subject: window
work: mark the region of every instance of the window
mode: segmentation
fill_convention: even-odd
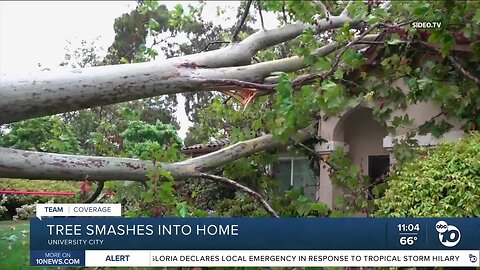
[[[388,155],[376,155],[372,156],[368,156],[368,175],[373,183],[378,184],[382,183],[382,181],[378,182],[375,182],[378,178],[385,174],[389,172],[390,159]],[[369,186],[369,199],[373,199],[374,198],[373,193],[373,186]]]
[[[279,190],[282,192],[291,188],[302,189],[304,190],[304,194],[316,201],[316,193],[318,185],[318,181],[317,177],[314,172],[310,167],[310,160],[305,157],[283,157],[278,160],[274,167],[275,169],[275,177],[280,181],[279,186]]]

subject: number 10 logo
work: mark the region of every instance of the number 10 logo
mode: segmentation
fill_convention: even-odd
[[[448,225],[445,221],[438,221],[435,227],[437,231],[439,234],[439,239],[442,244],[447,247],[453,247],[457,245],[459,243],[461,236],[460,230],[456,227],[452,225]]]

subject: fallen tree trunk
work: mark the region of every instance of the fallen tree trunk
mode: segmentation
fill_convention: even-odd
[[[95,181],[126,180],[143,182],[148,180],[146,174],[148,169],[154,166],[152,161],[127,158],[83,156],[48,153],[19,150],[0,147],[0,175],[6,178],[17,179],[82,181],[86,178]],[[243,141],[209,154],[175,163],[161,163],[162,168],[170,172],[175,179],[179,179],[191,177],[198,177],[198,173],[205,172],[217,168],[242,157],[248,156],[261,151],[278,148],[282,144],[274,139],[272,135],[268,134],[251,140]],[[300,142],[310,138],[315,134],[314,128],[310,127],[301,130],[292,138],[292,142]]]
[[[260,50],[295,38],[311,25],[291,24],[272,30],[262,30],[240,42],[218,50],[164,60],[141,63],[93,67],[60,72],[56,71],[42,72],[28,78],[3,76],[0,80],[0,124],[4,124],[32,118],[144,98],[163,95],[187,92],[216,90],[217,85],[214,81],[229,80],[237,80],[251,82],[260,82],[273,72],[281,71],[288,72],[300,69],[305,66],[302,59],[295,57],[250,65],[252,57]],[[319,31],[343,26],[346,21],[354,25],[360,23],[351,19],[345,14],[317,20],[315,28]],[[335,50],[335,46],[331,46],[321,52],[320,56],[328,54]]]

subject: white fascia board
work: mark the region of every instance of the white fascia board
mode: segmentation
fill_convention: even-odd
[[[431,133],[424,135],[417,135],[411,138],[418,141],[419,146],[426,147],[435,146],[443,142],[454,142],[460,140],[464,136],[464,132],[461,130],[455,130],[445,133],[443,136],[439,138],[434,137]],[[390,149],[394,147],[394,140],[400,140],[405,139],[405,135],[391,136],[390,135],[383,138],[383,148]]]
[[[339,147],[343,147],[346,153],[347,151],[348,153],[349,148],[348,144],[344,142],[340,141],[329,141],[324,143],[318,144],[315,147],[315,151],[320,154],[328,154],[332,153],[335,149]]]

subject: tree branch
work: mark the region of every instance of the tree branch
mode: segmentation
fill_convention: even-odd
[[[241,18],[237,23],[232,35],[232,43],[234,43],[238,41],[238,35],[241,30],[241,29],[244,24],[249,12],[250,7],[253,1],[254,0],[248,0],[246,4],[246,7],[243,14]]]
[[[330,18],[330,13],[322,1],[315,1],[315,2],[322,10],[326,19],[328,20],[329,16]]]
[[[357,44],[375,45],[383,45],[386,43],[383,41],[358,41]],[[406,43],[408,42],[401,41],[398,43]]]
[[[329,166],[332,170],[336,170],[335,166],[329,161],[324,159],[321,155],[314,150],[302,143],[299,142],[294,144],[296,146],[298,146],[306,150],[316,157],[319,161],[322,161]]]
[[[83,202],[85,203],[91,203],[95,201],[101,193],[104,187],[104,181],[97,181],[97,187],[94,193],[88,198]]]
[[[304,76],[299,77],[293,81],[294,87],[298,87],[313,80],[318,79],[323,79],[330,76],[335,73],[338,68],[339,67],[342,55],[351,47],[355,45],[360,41],[364,39],[367,35],[375,29],[381,26],[394,27],[392,26],[388,26],[382,23],[378,23],[373,25],[366,30],[360,35],[351,41],[342,48],[336,56],[332,64],[332,68],[328,71],[323,72],[319,73],[315,73]]]
[[[233,180],[223,177],[215,175],[204,173],[199,173],[197,177],[200,177],[209,179],[229,185],[234,187],[243,191],[249,195],[256,201],[261,204],[264,209],[273,217],[277,218],[279,217],[278,215],[268,203],[260,194],[246,186],[242,185],[239,183]]]
[[[257,2],[259,14],[261,21],[262,30],[265,30],[263,17],[262,12],[261,0],[257,0]]]
[[[369,184],[363,187],[362,187],[360,191],[355,191],[351,190],[352,194],[351,195],[355,197],[350,201],[347,203],[346,207],[350,207],[354,205],[361,195],[365,195],[366,198],[368,198],[368,194],[365,193],[371,188],[381,183],[385,182],[389,174],[389,172],[385,173],[375,179]],[[361,176],[359,174],[359,181],[361,180]]]
[[[292,72],[307,66],[306,62],[300,57],[282,59],[236,67],[216,68],[205,68],[192,63],[178,62],[173,59],[160,62],[141,63],[87,68],[71,72],[66,71],[39,74],[27,80],[19,78],[10,78],[0,82],[0,124],[13,122],[31,118],[77,110],[154,96],[189,92],[206,91],[217,91],[215,81],[226,80],[252,82],[260,82],[274,72]],[[321,57],[329,54],[337,49],[337,43],[331,43],[316,50],[313,55]],[[254,87],[271,89],[271,86],[256,85]],[[273,29],[262,33],[274,33]],[[235,46],[244,46],[243,41]],[[207,52],[208,53],[223,50],[219,50]]]
[[[472,80],[478,85],[480,85],[480,79],[474,76],[461,65],[456,57],[450,55],[448,58],[452,63],[456,69],[466,76],[468,78]]]
[[[211,41],[213,42],[209,42],[204,48],[197,52],[199,53],[207,50],[211,45],[218,44],[228,44],[231,42],[225,41]]]
[[[348,10],[349,6],[353,3],[353,1],[349,1],[347,5],[341,13],[340,15],[343,16],[349,16],[349,14]]]
[[[341,60],[342,55],[351,47],[356,44],[360,41],[364,39],[369,33],[380,26],[380,24],[374,24],[365,31],[360,35],[356,38],[350,42],[345,46],[343,48],[337,55],[333,63],[332,67],[338,67],[339,64]]]
[[[289,24],[277,29],[256,32],[241,42],[219,49],[191,55],[173,58],[163,61],[94,67],[71,70],[65,70],[39,73],[28,78],[13,76],[2,76],[0,80],[0,124],[10,123],[27,119],[95,107],[155,96],[198,91],[209,91],[216,90],[202,84],[202,80],[209,79],[230,79],[256,82],[276,71],[282,71],[286,72],[295,71],[294,67],[304,67],[305,63],[300,59],[279,60],[267,63],[261,63],[254,67],[250,66],[252,57],[257,51],[295,38],[311,25],[301,24]],[[342,26],[346,21],[352,25],[356,23],[349,18],[336,16],[332,16],[329,21],[323,20],[317,22],[316,29],[320,31]],[[272,68],[277,64],[286,70]],[[242,70],[236,66],[247,65]]]
[[[252,88],[266,91],[267,93],[271,93],[275,91],[276,84],[264,84],[254,83],[246,81],[227,79],[220,79],[218,80],[212,79],[210,80],[205,80],[204,82],[209,85],[218,86],[216,85],[225,86],[230,86],[226,88],[230,89],[234,89],[231,86],[239,86],[243,88]]]
[[[449,54],[448,58],[455,68],[465,76],[473,81],[478,85],[480,85],[480,79],[471,74],[471,73],[464,68],[454,56],[450,55]],[[417,42],[438,53],[440,53],[440,49],[432,45],[427,42],[420,40],[419,40],[415,42]]]
[[[147,170],[154,167],[153,161],[125,158],[86,156],[49,153],[19,150],[0,147],[0,177],[14,179],[64,180],[73,181],[84,181],[85,175],[97,181],[110,181],[121,180],[136,181],[144,183],[150,179],[146,176]],[[251,140],[242,141],[217,151],[201,156],[174,163],[160,163],[161,167],[170,172],[175,179],[182,179],[194,176],[200,172],[206,172],[222,166],[240,158],[248,156],[261,151],[277,148],[285,144],[275,140],[270,133]],[[293,141],[300,142],[306,140],[314,136],[315,130],[312,126],[301,130],[292,136]]]

